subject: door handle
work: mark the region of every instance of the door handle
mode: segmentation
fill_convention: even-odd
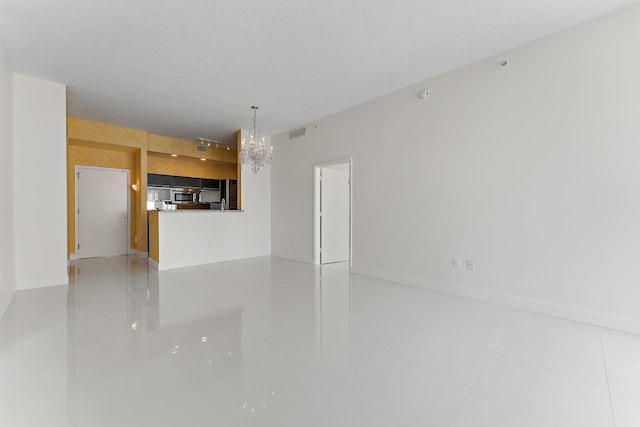
[[[122,216],[121,218],[121,222],[125,222],[127,221],[127,217],[126,216]]]

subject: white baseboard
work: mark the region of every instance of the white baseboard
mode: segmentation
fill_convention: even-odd
[[[154,260],[150,258],[149,257],[147,261],[149,266],[154,269],[157,270],[159,269],[159,263]]]
[[[352,265],[351,272],[353,273],[395,282],[418,287],[434,291],[446,293],[533,312],[578,322],[585,323],[634,334],[640,334],[640,319],[628,318],[572,306],[566,306],[548,302],[520,297],[496,292],[418,278]]]
[[[241,256],[233,255],[218,257],[204,258],[181,261],[162,262],[158,263],[158,270],[164,270],[178,268],[188,267],[207,264],[243,259],[268,256],[271,255],[269,251],[264,252],[252,253],[245,254]]]
[[[146,251],[142,252],[144,251],[136,251],[136,254],[140,257],[144,258],[148,258],[148,252]]]
[[[69,275],[65,275],[54,279],[43,279],[23,281],[19,281],[17,284],[17,290],[22,290],[38,288],[64,285],[68,285],[69,281]]]
[[[271,255],[274,256],[282,258],[296,261],[308,264],[310,264],[314,265],[315,263],[314,259],[311,257],[306,257],[298,255],[293,254],[289,254],[281,252],[272,252]]]

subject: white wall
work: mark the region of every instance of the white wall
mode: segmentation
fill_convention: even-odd
[[[286,133],[272,137],[277,156],[272,171],[272,253],[312,261],[313,215],[313,164],[353,157],[353,271],[579,320],[640,333],[640,105],[640,57],[635,54],[640,43],[640,7],[635,6],[371,101],[310,124],[307,135],[290,141]],[[475,259],[476,270],[452,269],[452,257]],[[424,88],[431,94],[425,101],[416,95]],[[510,61],[507,67],[498,66],[501,59]]]
[[[159,213],[159,240],[160,258],[159,269],[165,269],[190,266],[222,261],[270,255],[271,251],[271,180],[270,167],[264,168],[254,175],[249,167],[244,167],[242,171],[242,208],[244,212],[230,211],[168,211]]]
[[[12,206],[15,210],[15,255],[17,290],[44,286],[68,284],[66,261],[66,85],[14,74],[13,120],[14,132],[14,176],[15,192]]]
[[[3,184],[5,202],[13,200],[13,132],[12,109],[12,77],[6,61],[3,48],[0,43],[0,180]],[[14,215],[11,206],[0,209],[0,318],[13,297],[16,288],[15,279],[14,248]]]

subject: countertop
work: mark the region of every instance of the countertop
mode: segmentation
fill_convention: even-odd
[[[183,210],[150,210],[147,212],[153,212],[153,211],[157,212],[176,213],[181,213],[189,212],[191,213],[196,212],[210,213],[208,212],[223,213],[228,213],[226,212],[235,213],[244,212],[244,210],[224,210],[190,209],[185,209]]]

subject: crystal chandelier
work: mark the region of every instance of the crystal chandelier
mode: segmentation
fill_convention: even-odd
[[[254,174],[258,172],[262,166],[271,166],[273,161],[273,147],[267,148],[264,137],[262,137],[260,132],[257,128],[257,114],[258,106],[252,106],[253,112],[253,130],[250,132],[249,141],[246,141],[246,138],[242,138],[239,158],[242,165],[251,165],[251,168]]]

